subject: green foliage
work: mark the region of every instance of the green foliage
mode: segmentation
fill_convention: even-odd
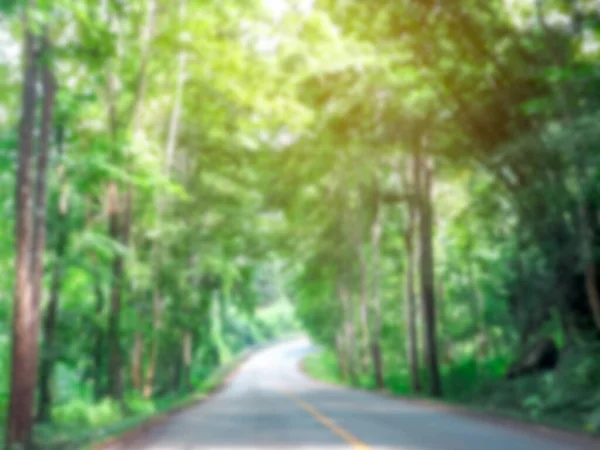
[[[323,0],[314,7],[338,33],[324,54],[341,56],[318,60],[327,39],[319,38],[319,45],[305,44],[320,64],[311,67],[302,83],[303,100],[319,114],[310,132],[289,145],[278,163],[284,170],[277,194],[295,233],[294,269],[299,316],[315,340],[326,347],[325,361],[336,355],[338,365],[308,360],[307,365],[327,379],[351,377],[343,372],[344,364],[355,367],[355,385],[375,387],[370,349],[375,342],[382,351],[385,387],[407,395],[412,390],[407,359],[408,321],[405,302],[406,242],[409,209],[418,217],[420,205],[414,201],[413,159],[419,150],[435,167],[432,199],[435,221],[433,244],[439,356],[445,394],[449,400],[502,407],[549,419],[546,401],[577,385],[590,394],[592,387],[566,378],[539,383],[548,390],[541,392],[532,381],[517,395],[507,392],[503,403],[502,393],[521,382],[501,382],[509,364],[519,357],[522,347],[550,336],[564,353],[596,339],[598,320],[593,324],[592,295],[582,267],[598,263],[598,223],[590,217],[598,212],[598,139],[591,125],[600,105],[585,83],[597,80],[598,60],[582,46],[585,33],[590,32],[589,46],[597,45],[597,22],[582,19],[580,31],[562,29],[549,18],[560,13],[567,22],[590,13],[584,5],[544,3],[528,23],[524,1],[510,7],[501,2],[462,2],[435,6],[427,2],[371,2]],[[384,211],[383,238],[376,248],[372,237],[375,207]],[[421,355],[424,324],[417,323],[417,351]],[[584,414],[576,413],[574,420],[580,428],[590,428]],[[571,368],[590,360],[582,355],[571,362]],[[346,48],[353,48],[349,59],[338,65]],[[585,397],[576,395],[572,405],[583,406]],[[417,305],[424,286],[417,278]],[[421,382],[429,379],[419,360]],[[376,66],[365,62],[375,52]],[[374,258],[379,254],[381,268],[376,270]],[[368,324],[361,318],[366,310]]]
[[[428,2],[384,0],[286,0],[277,9],[263,0],[193,0],[180,2],[63,0],[37,2],[35,7],[13,0],[0,5],[0,41],[7,49],[0,57],[0,274],[0,420],[7,399],[14,267],[15,181],[21,102],[19,51],[24,31],[20,11],[28,7],[35,36],[45,33],[52,47],[41,59],[52,68],[58,86],[50,152],[42,317],[48,317],[56,300],[56,323],[44,325],[41,354],[51,358],[52,419],[56,427],[99,426],[160,410],[159,403],[205,385],[214,369],[248,347],[304,328],[325,350],[323,358],[311,357],[306,364],[321,377],[350,380],[363,387],[374,388],[371,344],[381,351],[385,386],[404,394],[412,390],[406,353],[409,331],[406,291],[408,267],[415,270],[417,317],[421,318],[424,271],[433,272],[438,350],[444,387],[449,400],[506,406],[544,418],[557,405],[577,405],[579,425],[595,430],[599,423],[597,403],[588,405],[596,368],[587,355],[574,356],[565,373],[507,383],[499,381],[525,345],[551,336],[564,354],[596,341],[589,271],[599,260],[599,110],[598,20],[588,2],[541,2],[537,12],[526,2]],[[426,204],[417,176],[419,160],[433,172],[433,268],[409,259],[411,242],[417,257],[426,238],[419,221]],[[113,380],[108,355],[117,350],[122,367],[124,398],[107,400]],[[416,323],[417,354],[424,354],[424,323]],[[566,28],[551,19],[558,16],[570,25]],[[419,363],[420,380],[430,376]]]
[[[67,404],[58,407],[54,409],[53,414],[57,425],[67,425],[75,427],[99,427],[115,421],[121,419],[121,412],[119,404],[112,400],[106,399],[97,404],[91,404],[81,399],[77,398]]]
[[[338,363],[334,353],[328,351],[324,351],[321,353],[313,353],[306,357],[303,362],[303,366],[306,372],[317,379],[327,382],[337,383],[341,381],[339,371]]]

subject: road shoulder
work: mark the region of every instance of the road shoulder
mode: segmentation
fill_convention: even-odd
[[[210,399],[227,387],[246,361],[256,352],[262,349],[264,346],[257,346],[242,353],[229,364],[223,368],[221,378],[217,375],[214,382],[207,391],[190,395],[190,396],[171,408],[156,415],[151,416],[122,432],[87,447],[91,450],[119,450],[129,448],[131,443],[143,437],[148,431],[166,423],[168,421],[196,406]]]
[[[405,397],[386,390],[375,390],[352,386],[321,379],[313,375],[305,368],[305,358],[298,363],[299,371],[316,383],[324,387],[337,390],[358,391],[371,395],[412,405],[417,408],[457,415],[489,424],[497,425],[519,431],[578,448],[591,450],[600,448],[600,436],[561,428],[551,425],[521,418],[511,417],[508,412],[486,410],[459,404],[425,398]]]

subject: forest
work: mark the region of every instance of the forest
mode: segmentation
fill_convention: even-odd
[[[315,376],[360,387],[497,409],[589,432],[600,432],[600,126],[600,9],[594,0],[5,0],[0,3],[0,343],[0,431],[5,448],[75,448],[101,428],[155,411],[204,387],[214,372],[248,348],[304,329],[324,350],[304,364]]]

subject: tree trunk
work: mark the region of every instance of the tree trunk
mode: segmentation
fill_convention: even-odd
[[[33,208],[33,228],[31,269],[33,280],[32,300],[38,312],[41,301],[46,235],[47,184],[47,171],[50,139],[53,116],[55,93],[55,84],[52,72],[46,61],[42,70],[43,102],[42,119],[40,141],[37,164],[35,198]],[[49,51],[49,47],[46,36],[43,39],[42,54],[47,55]]]
[[[143,386],[142,373],[143,349],[144,345],[143,337],[141,332],[137,331],[134,337],[134,344],[131,353],[131,371],[132,385],[134,389],[138,391],[142,391]]]
[[[171,379],[170,386],[166,387],[169,388],[173,391],[180,391],[182,382],[183,360],[183,356],[180,351],[176,351],[177,349],[177,344],[174,342],[175,347],[173,353],[172,353],[174,361],[171,365]]]
[[[111,286],[107,333],[106,337],[108,348],[107,387],[107,393],[114,399],[121,400],[121,378],[120,345],[120,326],[121,295],[123,267],[123,259],[121,255],[114,255],[111,267]],[[116,106],[115,77],[110,64],[107,67],[107,84],[108,122],[115,154],[118,146],[117,140],[119,125],[119,119]],[[113,180],[108,183],[107,197],[109,237],[116,242],[120,242],[121,236],[119,222],[119,196],[117,183]]]
[[[167,175],[169,175],[173,164],[178,135],[182,103],[183,92],[185,85],[187,56],[184,51],[180,51],[178,55],[178,62],[177,77],[175,95],[172,112],[170,117],[169,128],[165,153],[165,167]],[[187,7],[187,0],[180,0],[179,19],[181,23],[184,21]]]
[[[362,337],[363,339],[361,351],[362,359],[361,357],[362,371],[364,373],[368,373],[369,369],[370,337],[369,324],[368,292],[368,286],[366,257],[365,257],[363,248],[359,248],[360,276],[360,316],[362,331]]]
[[[338,372],[341,380],[346,381],[348,380],[348,363],[343,333],[343,329],[336,333],[335,338],[335,346],[338,365]]]
[[[68,232],[63,221],[67,219],[61,213],[61,225],[56,247],[56,261],[52,278],[50,296],[43,324],[43,334],[44,338],[43,342],[39,381],[38,417],[38,421],[43,422],[47,422],[51,420],[52,391],[52,377],[54,366],[58,352],[55,341],[55,334],[59,303],[63,277],[63,263],[67,242],[67,236]]]
[[[40,310],[44,264],[44,257],[46,238],[47,171],[50,137],[52,124],[55,95],[55,83],[51,69],[46,61],[42,71],[43,102],[42,120],[37,172],[37,183],[36,187],[33,244],[32,256],[33,292],[33,300],[36,310]],[[59,295],[62,277],[62,259],[65,251],[67,235],[66,222],[66,211],[59,211],[59,234],[57,244],[57,261],[53,276],[51,296],[43,326],[44,346],[42,353],[39,382],[40,390],[38,413],[38,420],[47,422],[50,418],[51,396],[51,377],[56,352],[54,348],[54,334]],[[47,40],[44,36],[43,53],[46,54],[49,50]]]
[[[446,318],[447,310],[446,300],[443,281],[439,279],[437,284],[438,286],[437,293],[438,291],[437,305],[439,305],[438,311],[439,323],[438,339],[441,347],[441,354],[442,364],[452,364],[452,343],[446,334],[447,332],[446,324],[447,322]]]
[[[111,286],[107,333],[106,337],[108,348],[107,387],[107,393],[114,399],[121,399],[120,332],[121,288],[122,284],[123,260],[121,255],[114,255],[111,267]],[[107,84],[108,122],[115,154],[117,150],[117,139],[119,127],[119,118],[116,106],[115,77],[110,63],[106,69]],[[117,183],[113,180],[108,183],[107,196],[109,237],[116,242],[120,242],[119,211],[119,196]]]
[[[120,253],[114,256],[112,268],[112,283],[111,298],[108,322],[107,337],[109,354],[108,367],[108,392],[112,399],[121,401],[123,397],[123,358],[121,346],[121,329],[120,325],[123,289],[125,279],[124,258]],[[112,182],[109,188],[109,215],[110,223],[109,234],[115,241],[120,242],[126,249],[129,244],[129,235],[132,217],[132,199],[133,191],[129,188],[125,194],[123,209],[119,205],[119,196],[116,183]]]
[[[600,330],[600,295],[597,283],[596,250],[594,243],[594,233],[590,224],[590,217],[582,187],[579,187],[580,192],[578,196],[578,213],[580,224],[581,245],[584,265],[585,289],[592,316],[597,329]],[[590,178],[586,175],[587,170],[585,161],[578,161],[578,174],[579,182],[583,183]],[[580,156],[579,159],[584,159]]]
[[[68,197],[64,167],[60,166],[58,170],[61,188],[58,210],[58,226],[55,253],[56,260],[53,272],[49,299],[43,323],[43,341],[39,383],[38,413],[37,417],[39,422],[47,422],[51,420],[52,390],[52,378],[54,366],[58,352],[55,341],[56,326],[60,297],[64,275],[64,259],[67,247],[69,231],[68,220]],[[60,136],[57,143],[60,152],[62,155]]]
[[[484,299],[477,285],[476,279],[473,268],[474,266],[472,252],[469,252],[468,275],[469,284],[472,290],[472,300],[471,305],[474,324],[478,338],[478,344],[476,348],[476,363],[478,359],[486,356],[488,352],[487,346],[489,339],[485,322],[484,311]]]
[[[15,213],[16,217],[15,230],[16,257],[15,266],[15,284],[12,335],[12,357],[10,391],[6,437],[6,448],[10,450],[14,448],[25,448],[29,446],[32,438],[33,414],[38,352],[38,313],[37,306],[33,301],[33,275],[31,271],[32,229],[31,204],[31,164],[35,126],[37,66],[34,37],[30,30],[26,9],[24,15],[25,38],[24,43],[24,71],[22,98],[22,109],[19,136],[19,150],[16,189]],[[28,10],[35,7],[35,2],[31,0]]]
[[[147,68],[150,55],[151,42],[153,37],[157,9],[156,0],[150,0],[146,2],[147,4],[147,14],[141,46],[142,50],[140,58],[140,66],[138,71],[138,75],[135,98],[132,107],[131,118],[132,116],[132,128],[135,135],[141,128],[141,120],[140,107],[145,96],[146,88]]]
[[[182,370],[183,382],[183,386],[185,390],[189,390],[192,388],[191,379],[191,369],[193,344],[192,339],[192,333],[187,329],[184,333],[182,341],[182,356],[183,366]]]
[[[347,362],[347,371],[350,382],[357,385],[358,377],[356,361],[355,337],[354,318],[354,310],[352,301],[347,288],[342,280],[339,294],[343,309],[343,318],[344,322],[343,333],[343,339]]]
[[[122,396],[121,362],[120,331],[121,300],[123,277],[123,259],[122,255],[115,255],[113,259],[112,268],[112,278],[110,304],[108,322],[107,336],[108,352],[108,393],[113,399],[120,400]],[[109,223],[109,235],[115,241],[120,242],[122,236],[119,218],[118,193],[116,182],[111,182],[109,186],[108,197]]]
[[[143,390],[143,394],[144,398],[149,398],[153,396],[156,361],[158,356],[158,341],[160,322],[160,292],[155,288],[153,295],[153,326],[151,344],[149,359]]]
[[[349,361],[346,337],[346,330],[347,308],[345,304],[346,300],[343,296],[342,291],[341,282],[339,277],[336,286],[336,299],[340,302],[342,310],[341,319],[341,325],[335,335],[335,346],[338,364],[338,368],[341,379],[345,381],[349,379],[349,374],[348,359]]]
[[[407,326],[407,356],[410,374],[412,392],[417,393],[421,391],[421,386],[419,374],[418,339],[416,324],[417,323],[416,312],[416,301],[414,285],[415,269],[414,242],[415,220],[415,214],[414,201],[408,202],[408,222],[404,237],[406,257],[405,288],[405,300],[406,310],[405,314]],[[405,188],[408,188],[409,184],[405,183]],[[409,167],[407,174],[411,171]]]
[[[104,384],[104,366],[103,368],[105,345],[104,332],[101,319],[104,314],[104,296],[100,282],[100,277],[94,281],[94,291],[96,300],[95,307],[95,312],[96,324],[94,332],[95,333],[93,354],[94,374],[94,398],[99,401],[105,393]]]
[[[146,399],[153,395],[156,360],[158,356],[158,335],[160,324],[160,316],[161,312],[160,307],[160,288],[159,284],[161,263],[160,262],[161,250],[159,242],[155,242],[153,246],[154,260],[155,283],[153,297],[153,326],[149,362],[144,382],[143,395]],[[185,74],[186,58],[184,52],[180,52],[178,56],[178,66],[176,92],[173,107],[170,118],[167,139],[165,146],[164,159],[164,171],[166,176],[169,177],[175,156],[175,152],[177,141],[184,84],[185,80]],[[160,226],[161,221],[166,205],[166,198],[161,191],[156,199],[157,219],[157,225]],[[180,4],[179,17],[180,22],[184,21],[186,8],[186,0],[181,0]],[[156,7],[152,3],[150,11],[155,11]],[[151,30],[151,24],[148,29]]]
[[[419,144],[415,156],[418,179],[416,183],[418,191],[420,218],[420,268],[424,331],[425,357],[428,373],[429,391],[432,396],[439,398],[442,394],[442,390],[439,370],[436,325],[435,291],[434,272],[432,206],[431,202],[432,188],[432,175],[429,161],[421,153],[421,148]]]
[[[108,392],[111,397],[118,400],[122,400],[123,392],[122,361],[120,335],[120,320],[125,268],[123,256],[119,254],[114,256],[112,267],[112,276],[111,297],[107,335],[109,355],[108,368]],[[127,246],[132,222],[132,209],[133,187],[130,183],[125,190],[125,195],[119,195],[116,182],[114,180],[109,183],[108,191],[109,215],[109,235],[115,241]],[[145,92],[145,84],[147,65],[150,54],[150,44],[152,40],[156,10],[156,0],[150,0],[147,5],[147,15],[142,42],[142,52],[136,88],[136,93],[127,116],[133,126],[133,136],[137,134],[141,122],[139,115]],[[115,77],[109,65],[107,74],[108,119],[113,142],[116,149],[119,124],[119,116],[116,106]],[[119,206],[119,197],[123,197],[124,205]]]
[[[371,350],[374,374],[376,385],[379,389],[383,389],[385,384],[381,347],[380,338],[381,340],[381,292],[380,288],[381,276],[381,262],[380,258],[382,230],[382,211],[380,205],[376,205],[376,212],[371,231],[371,235],[373,275],[372,296],[373,294],[372,307],[372,321]]]

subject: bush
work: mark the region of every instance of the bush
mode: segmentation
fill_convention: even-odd
[[[115,422],[123,417],[120,406],[116,401],[105,399],[97,403],[87,402],[81,399],[75,399],[67,403],[53,408],[53,417],[57,425],[61,426],[76,427],[100,427]]]
[[[156,408],[154,402],[148,399],[144,398],[138,393],[130,393],[126,398],[127,407],[131,413],[138,415],[147,415],[156,412]]]

